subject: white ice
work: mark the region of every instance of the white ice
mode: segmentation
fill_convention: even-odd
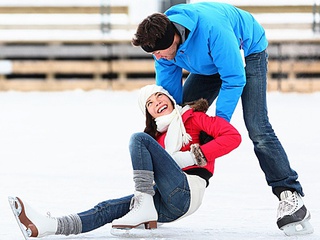
[[[126,195],[133,192],[132,170],[128,148],[128,143],[131,133],[143,130],[144,120],[137,105],[137,91],[93,91],[85,92],[80,90],[61,92],[0,92],[0,208],[0,240],[22,240],[22,236],[9,207],[7,196],[19,196],[41,212],[50,211],[52,216],[57,216],[84,211],[101,201]],[[319,184],[320,162],[320,107],[320,93],[312,93],[308,94],[269,92],[268,99],[270,120],[288,155],[293,169],[297,171],[306,195],[304,200],[312,215],[311,221],[315,230],[314,234],[300,237],[287,237],[276,227],[276,213],[278,201],[267,185],[254,153],[243,123],[240,103],[232,119],[232,124],[238,128],[244,140],[239,148],[228,155],[217,159],[215,173],[206,192],[202,206],[195,214],[180,221],[164,225],[139,239],[165,239],[242,240],[254,239],[267,240],[320,240],[320,188]],[[66,237],[60,236],[47,237],[46,239],[122,239],[110,235],[110,224],[86,234]],[[214,106],[208,112],[214,115]]]

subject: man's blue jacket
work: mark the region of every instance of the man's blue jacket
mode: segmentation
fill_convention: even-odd
[[[188,29],[190,32],[185,42],[179,45],[175,58],[172,60],[161,59],[157,60],[155,58],[156,83],[164,87],[175,99],[178,104],[182,104],[182,68],[194,74],[209,75],[219,73],[222,80],[222,86],[216,104],[216,115],[224,118],[229,121],[234,111],[246,82],[243,60],[240,53],[242,47],[245,56],[265,50],[268,44],[264,30],[251,14],[228,4],[209,2],[185,4],[175,5],[165,12],[171,22],[176,23]]]

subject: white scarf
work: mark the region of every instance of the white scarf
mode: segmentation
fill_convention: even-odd
[[[174,109],[170,114],[159,117],[155,119],[155,120],[157,127],[157,131],[161,132],[162,133],[166,131],[167,131],[167,133],[165,139],[165,148],[167,152],[171,155],[175,152],[179,151],[182,147],[186,145],[192,140],[191,136],[187,133],[182,120],[182,114],[191,108],[187,105],[183,108],[176,104]]]

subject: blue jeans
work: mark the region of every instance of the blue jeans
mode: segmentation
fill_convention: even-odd
[[[265,175],[268,185],[272,187],[273,192],[275,193],[275,189],[279,187],[283,188],[294,189],[303,196],[304,196],[300,183],[297,181],[298,177],[297,173],[291,168],[286,154],[269,121],[268,116],[266,96],[267,89],[267,71],[268,55],[265,51],[253,54],[246,57],[246,83],[241,98],[242,102],[244,122],[254,146],[254,151],[259,161],[260,166]],[[184,102],[192,101],[202,97],[208,99],[210,106],[219,93],[222,82],[218,73],[210,76],[206,76],[194,74],[190,74],[186,80],[183,91],[184,97]]]
[[[187,212],[190,204],[190,191],[186,176],[176,163],[166,151],[152,137],[145,133],[136,133],[131,136],[129,147],[133,169],[136,170],[146,170],[154,172],[155,191],[154,202],[158,215],[158,222],[170,222],[176,220]],[[117,199],[107,200],[100,203],[91,209],[87,211],[78,214],[82,222],[82,233],[91,231],[113,221],[113,220],[121,217],[128,213],[131,199],[134,195],[131,195]]]

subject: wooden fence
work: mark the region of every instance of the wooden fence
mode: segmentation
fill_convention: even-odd
[[[33,13],[48,17],[40,22],[30,17],[28,21],[18,23],[9,17],[6,21],[0,21],[0,83],[0,90],[20,90],[25,91],[40,90],[51,91],[75,89],[79,88],[85,90],[110,88],[115,89],[129,89],[136,88],[154,81],[154,69],[152,56],[144,53],[140,48],[131,47],[130,40],[135,26],[128,21],[129,10],[127,6],[114,6],[110,8],[108,13],[121,18],[121,24],[107,23],[103,26],[98,18],[101,14],[101,7],[97,6],[76,7],[66,6],[47,7],[43,6],[31,7],[26,6],[20,7],[0,6],[0,20],[13,14],[21,14],[26,17]],[[298,35],[296,39],[270,39],[269,51],[269,90],[294,91],[301,91],[305,92],[320,91],[320,36],[302,38]],[[292,13],[312,14],[313,7],[307,6],[255,6],[238,6],[255,14],[269,14]],[[312,31],[313,22],[309,20],[299,23],[295,22],[291,24],[284,20],[276,23],[262,22],[267,31],[279,30],[296,30],[297,34],[302,30]],[[63,16],[70,16],[71,21],[54,20],[54,14],[63,14]],[[120,30],[126,37],[119,37]],[[83,18],[83,13],[91,17]],[[55,34],[58,29],[60,34]],[[111,31],[104,34],[103,31]],[[103,29],[106,25],[108,29]]]

